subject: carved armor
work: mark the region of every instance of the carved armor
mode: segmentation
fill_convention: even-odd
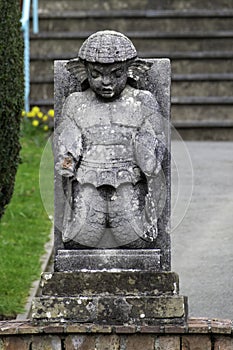
[[[61,175],[68,177],[66,194],[68,199],[65,208],[62,234],[64,242],[74,241],[83,246],[102,247],[131,246],[145,247],[157,237],[157,223],[160,191],[155,191],[162,186],[158,178],[164,153],[164,138],[162,117],[157,101],[149,91],[138,90],[130,86],[130,81],[136,87],[140,75],[144,74],[151,67],[151,63],[137,59],[137,52],[131,41],[122,34],[114,31],[100,31],[90,36],[80,48],[78,58],[67,62],[67,70],[78,78],[81,88],[86,91],[73,93],[66,99],[62,113],[63,120],[57,130],[58,160],[56,167]]]
[[[146,91],[140,91],[128,86],[116,101],[101,103],[95,97],[93,91],[88,90],[83,93],[75,93],[69,96],[62,111],[64,120],[60,127],[61,131],[57,142],[60,152],[57,168],[63,176],[72,176],[73,180],[70,183],[73,201],[67,203],[64,226],[63,237],[64,242],[74,240],[83,245],[97,246],[106,239],[106,233],[109,240],[111,231],[112,239],[109,246],[121,246],[140,239],[152,240],[156,237],[157,207],[156,203],[152,204],[153,200],[148,192],[148,186],[153,186],[147,177],[153,176],[156,167],[158,146],[163,140],[162,121],[158,106],[152,95]],[[154,102],[148,105],[153,97]],[[69,159],[65,164],[63,159]],[[85,115],[89,115],[88,121]]]

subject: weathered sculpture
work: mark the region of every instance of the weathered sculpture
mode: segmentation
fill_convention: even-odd
[[[57,131],[56,143],[58,155],[56,169],[60,175],[67,178],[67,197],[63,219],[62,236],[65,246],[87,247],[108,248],[114,247],[135,248],[153,247],[158,233],[157,222],[165,203],[164,192],[164,177],[161,170],[161,166],[166,150],[166,144],[164,130],[164,119],[157,101],[150,91],[137,89],[137,83],[151,67],[152,63],[147,61],[138,59],[136,50],[130,40],[122,34],[114,31],[96,32],[85,41],[79,51],[78,59],[71,60],[67,64],[67,68],[81,83],[82,91],[70,94],[65,101],[62,113],[61,122]]]
[[[170,241],[169,232],[170,210],[170,130],[169,126],[170,106],[170,63],[168,59],[158,59],[144,60],[138,59],[136,51],[130,40],[122,34],[112,31],[96,32],[86,40],[79,50],[79,57],[69,61],[55,61],[55,107],[56,119],[54,143],[55,169],[55,261],[53,273],[44,273],[42,277],[42,295],[34,300],[32,318],[37,322],[72,322],[102,324],[162,325],[178,323],[183,324],[187,317],[187,299],[179,294],[179,280],[177,274],[170,271]]]

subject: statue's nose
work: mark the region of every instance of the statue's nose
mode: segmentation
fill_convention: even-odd
[[[103,75],[102,81],[103,85],[107,86],[110,85],[111,81],[110,76],[106,75],[104,77]]]

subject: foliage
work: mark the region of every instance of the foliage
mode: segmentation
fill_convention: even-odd
[[[0,219],[3,214],[5,207],[9,202],[13,193],[15,177],[19,160],[20,145],[19,140],[21,113],[23,106],[24,83],[23,72],[23,43],[20,20],[20,9],[19,2],[14,0],[0,0],[0,11],[1,15],[0,28],[0,89],[0,154],[1,158],[0,173]]]
[[[52,132],[54,127],[54,110],[52,109],[48,110],[47,113],[43,113],[40,109],[39,107],[35,106],[28,112],[23,111],[22,113],[23,121],[23,127],[29,130],[33,133],[33,130],[34,129],[41,129],[46,132]],[[32,130],[31,126],[34,126]]]
[[[51,223],[43,207],[40,195],[39,180],[39,170],[42,152],[43,153],[46,140],[45,133],[41,130],[37,130],[34,136],[24,130],[24,136],[21,141],[22,146],[21,155],[21,163],[19,166],[17,174],[14,193],[11,202],[8,206],[0,224],[0,262],[1,272],[0,295],[0,318],[14,318],[18,313],[22,312],[32,283],[36,279],[38,279],[41,271],[40,258],[44,250],[44,245],[48,238],[51,227]]]

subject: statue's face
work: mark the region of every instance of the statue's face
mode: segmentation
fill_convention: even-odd
[[[91,63],[87,62],[87,74],[89,83],[92,90],[99,96],[105,99],[112,99],[118,97],[126,86],[127,78],[127,62],[120,62],[109,64]]]

